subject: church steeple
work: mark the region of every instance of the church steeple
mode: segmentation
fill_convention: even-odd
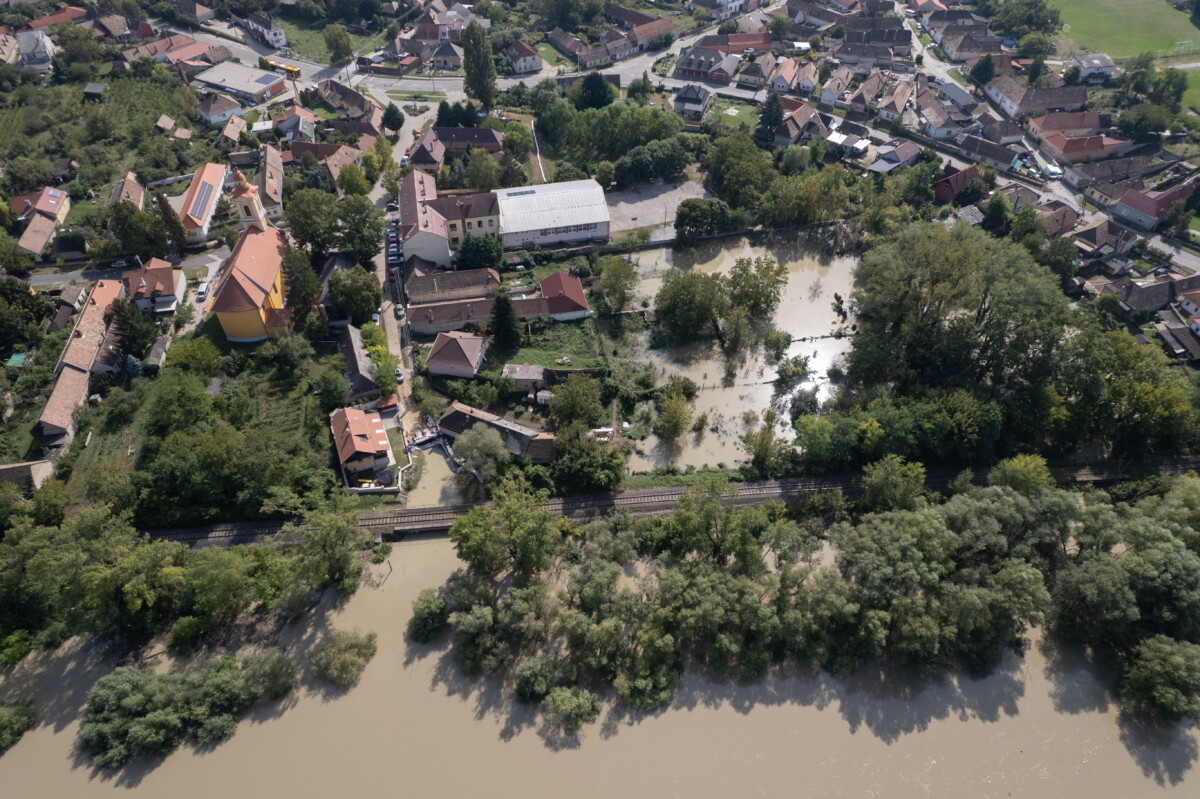
[[[238,169],[234,176],[236,184],[230,194],[239,216],[239,222],[243,231],[253,227],[266,231],[269,225],[264,207],[258,195],[257,188],[248,182],[245,175]]]

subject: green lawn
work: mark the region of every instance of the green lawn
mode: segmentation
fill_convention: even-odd
[[[1200,33],[1186,13],[1177,10],[1162,0],[1053,0],[1052,4],[1060,9],[1064,25],[1069,26],[1059,36],[1060,52],[1067,54],[1076,48],[1085,48],[1090,51],[1105,53],[1115,58],[1124,58],[1150,51],[1162,53],[1171,50],[1176,42],[1192,40],[1193,44],[1187,47],[1200,47]]]
[[[329,63],[330,54],[323,37],[323,27],[318,27],[306,21],[280,15],[276,15],[275,20],[286,32],[289,45],[300,58],[323,64]],[[359,54],[371,52],[384,43],[382,36],[359,36],[351,33],[354,51]]]
[[[556,360],[569,355],[572,367],[599,367],[605,363],[599,352],[599,342],[594,320],[589,319],[576,322],[552,323],[542,330],[535,329],[532,338],[512,355],[504,358],[505,363],[528,363],[551,367],[556,366]]]
[[[535,47],[538,52],[547,64],[554,66],[558,65],[564,58],[561,53],[548,43],[544,42]]]
[[[747,102],[717,98],[710,110],[707,118],[711,121],[718,121],[730,125],[754,128],[758,124],[759,110],[758,106]],[[735,114],[727,113],[732,110],[737,112]]]
[[[1188,71],[1188,87],[1183,98],[1183,106],[1194,109],[1200,109],[1200,71]]]
[[[386,94],[388,98],[399,101],[436,102],[446,99],[446,94],[443,92],[427,91],[412,91],[388,90]]]

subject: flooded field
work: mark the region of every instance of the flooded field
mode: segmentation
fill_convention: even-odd
[[[754,243],[738,237],[680,252],[669,249],[648,250],[633,255],[638,267],[638,297],[652,300],[668,270],[678,268],[709,272],[728,272],[738,258],[770,256],[788,267],[789,279],[773,323],[795,339],[787,354],[808,356],[818,395],[828,395],[825,372],[850,347],[850,338],[826,338],[841,324],[832,307],[835,293],[849,301],[856,258],[821,259],[809,248],[792,243]],[[649,349],[647,336],[637,357],[653,365],[661,378],[673,374],[685,375],[702,387],[693,407],[695,414],[707,413],[720,432],[697,436],[690,434],[673,443],[659,441],[653,436],[642,442],[629,461],[631,471],[644,471],[663,466],[733,465],[744,457],[737,441],[746,428],[742,414],[784,404],[770,381],[775,377],[774,367],[766,363],[761,348],[746,355],[732,382],[725,384],[725,359],[712,343],[665,349]]]
[[[1087,797],[1127,799],[1200,795],[1196,733],[1188,731],[1155,738],[1123,723],[1087,664],[1034,645],[1022,659],[1010,654],[999,671],[985,679],[904,680],[868,672],[844,680],[798,670],[746,685],[689,677],[672,707],[657,713],[628,715],[606,706],[597,725],[586,728],[577,741],[547,736],[532,716],[492,683],[465,680],[442,646],[409,645],[402,634],[412,601],[419,589],[438,584],[458,565],[449,541],[442,539],[400,543],[377,575],[386,577],[380,589],[364,588],[342,608],[316,616],[305,629],[288,630],[284,644],[295,647],[326,627],[362,627],[379,633],[379,650],[358,687],[342,695],[305,689],[294,699],[261,708],[241,723],[233,739],[209,750],[185,747],[162,761],[141,762],[114,774],[96,773],[72,754],[80,707],[91,684],[108,669],[92,648],[75,643],[52,655],[38,655],[0,679],[0,696],[39,698],[43,723],[0,759],[0,789],[5,797],[153,797],[249,799],[278,796],[335,797],[366,795],[440,797],[809,797]]]

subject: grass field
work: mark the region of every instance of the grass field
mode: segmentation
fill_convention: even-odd
[[[323,29],[316,27],[305,21],[279,15],[274,19],[286,32],[289,45],[296,54],[301,58],[323,64],[329,64],[330,54],[323,37]],[[354,51],[359,54],[370,52],[383,43],[382,36],[360,36],[350,33]]]
[[[576,322],[554,323],[543,329],[535,330],[533,336],[519,349],[505,360],[510,363],[526,363],[554,367],[557,359],[568,356],[572,359],[571,367],[579,368],[591,368],[603,366],[604,361],[599,352],[598,338],[594,320],[587,319]]]
[[[539,54],[548,65],[555,66],[564,60],[563,55],[551,45],[549,43],[543,42],[536,47]]]
[[[717,98],[713,104],[707,118],[712,121],[721,122],[733,126],[739,126],[753,128],[758,124],[759,109],[757,105],[740,101]],[[728,113],[732,111],[737,113]]]
[[[1200,71],[1192,70],[1188,72],[1188,88],[1183,97],[1183,103],[1185,107],[1196,109],[1200,109]]]
[[[1085,48],[1092,52],[1103,52],[1115,58],[1131,57],[1143,52],[1166,52],[1177,42],[1192,39],[1195,45],[1200,46],[1200,33],[1186,13],[1177,10],[1162,0],[1053,0],[1052,4],[1060,9],[1063,23],[1071,27],[1059,35],[1059,51],[1067,55],[1072,49]]]

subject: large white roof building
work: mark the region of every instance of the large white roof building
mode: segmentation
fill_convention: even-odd
[[[603,190],[595,180],[590,179],[497,190],[496,193],[499,211],[501,236],[505,249],[520,249],[589,241],[605,241],[609,238],[610,217]]]

